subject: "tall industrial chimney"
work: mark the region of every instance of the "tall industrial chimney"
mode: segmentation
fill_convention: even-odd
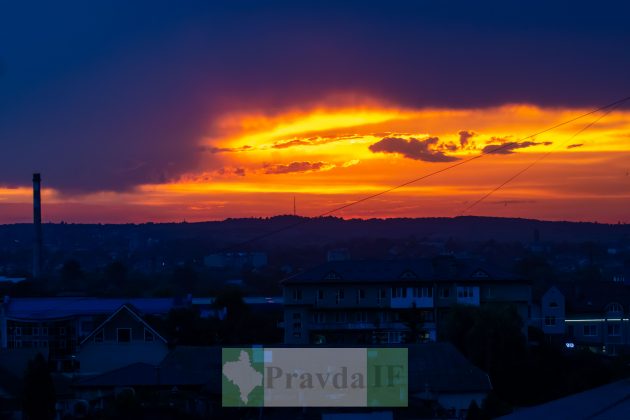
[[[33,277],[37,279],[41,276],[43,239],[42,238],[41,213],[41,177],[39,173],[35,173],[33,176],[33,212],[35,233],[33,259]]]

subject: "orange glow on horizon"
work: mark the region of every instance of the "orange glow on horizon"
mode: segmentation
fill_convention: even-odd
[[[616,110],[576,138],[570,139],[572,135],[600,115],[593,115],[521,143],[519,139],[589,111],[588,109],[546,108],[525,104],[514,104],[482,109],[404,109],[371,101],[361,106],[319,106],[309,110],[291,110],[273,115],[232,113],[221,116],[214,122],[213,135],[199,141],[206,151],[199,166],[166,183],[141,185],[129,192],[102,192],[68,197],[49,189],[44,190],[45,207],[55,208],[51,220],[65,220],[60,215],[71,206],[81,208],[86,202],[103,212],[92,213],[93,221],[109,207],[120,208],[119,221],[147,221],[215,220],[230,217],[267,216],[290,213],[292,197],[297,194],[300,215],[315,216],[338,206],[384,190],[481,153],[484,148],[509,143],[519,143],[510,154],[490,155],[336,214],[342,217],[398,217],[455,216],[465,207],[544,154],[552,152],[548,157],[474,209],[471,214],[523,217],[556,220],[575,220],[630,223],[630,215],[623,211],[630,203],[630,110]],[[0,203],[29,204],[32,193],[28,187],[0,190]],[[384,138],[396,138],[387,144],[381,143]],[[460,132],[468,133],[464,141]]]

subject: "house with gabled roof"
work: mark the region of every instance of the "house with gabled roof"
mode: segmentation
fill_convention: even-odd
[[[143,363],[156,365],[165,358],[168,352],[167,340],[157,331],[143,319],[139,311],[130,304],[123,304],[103,322],[99,325],[87,336],[80,342],[78,354],[81,375],[91,375],[109,371],[136,363]]]

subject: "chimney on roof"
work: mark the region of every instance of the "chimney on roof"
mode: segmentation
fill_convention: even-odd
[[[41,277],[43,238],[42,237],[41,214],[41,176],[38,172],[33,175],[33,218],[35,233],[33,257],[33,278],[37,279]]]

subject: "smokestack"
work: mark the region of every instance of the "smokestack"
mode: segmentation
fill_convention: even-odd
[[[33,211],[35,234],[33,260],[33,277],[37,279],[41,276],[42,256],[43,241],[42,237],[41,214],[41,177],[39,173],[35,173],[33,176]]]

